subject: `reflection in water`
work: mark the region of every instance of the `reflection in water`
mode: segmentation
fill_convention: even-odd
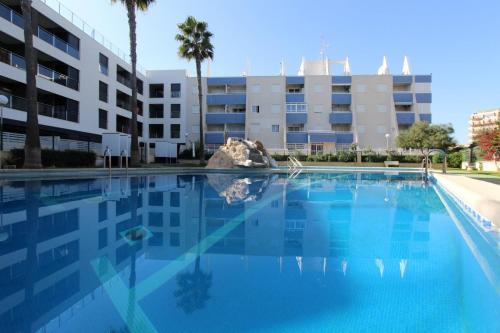
[[[301,322],[314,316],[320,324],[322,313],[328,308],[336,323],[325,323],[338,330],[363,330],[364,299],[371,309],[383,297],[385,306],[394,311],[405,298],[417,304],[431,302],[458,322],[469,321],[475,325],[479,322],[466,314],[472,309],[496,308],[495,287],[491,288],[450,221],[442,204],[432,187],[423,187],[417,176],[369,174],[303,174],[291,180],[282,175],[263,175],[250,176],[209,174],[205,175],[165,175],[85,180],[10,182],[1,186],[0,233],[0,332],[134,331],[130,327],[144,327],[144,312],[159,331],[199,330],[214,331],[223,327],[211,326],[215,317],[232,325],[233,330],[254,330]],[[474,288],[477,295],[471,294],[469,280],[460,278],[463,272],[476,277],[474,287],[480,282],[484,290]],[[400,317],[416,323],[429,313],[408,315],[397,312]],[[457,318],[462,291],[468,301],[463,305],[465,318]],[[247,313],[260,313],[258,322],[245,317]],[[371,320],[385,320],[381,327],[390,328],[386,319],[370,315]],[[123,285],[123,292],[109,292]],[[448,322],[445,329],[457,328]],[[431,277],[432,283],[424,281],[426,276]],[[440,288],[438,294],[431,284]],[[419,289],[419,295],[410,292]]]

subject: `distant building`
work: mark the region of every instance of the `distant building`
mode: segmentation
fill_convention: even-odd
[[[500,107],[495,109],[485,110],[471,114],[469,118],[469,143],[476,141],[480,134],[484,133],[485,131],[489,131],[498,128],[498,122],[500,122]]]
[[[269,151],[299,150],[311,154],[327,153],[345,149],[355,143],[361,148],[385,149],[395,147],[395,139],[400,131],[407,128],[417,121],[431,122],[431,75],[412,75],[408,61],[405,56],[401,75],[391,75],[385,56],[379,69],[372,74],[352,75],[348,59],[337,61],[330,60],[323,54],[320,60],[311,61],[303,60],[297,75],[286,75],[283,63],[278,75],[262,76],[210,77],[203,77],[203,124],[207,149],[214,149],[231,137],[245,138],[262,141]],[[47,3],[37,0],[32,3],[38,25],[34,31],[34,46],[38,52],[38,71],[37,82],[40,132],[42,147],[52,149],[90,149],[100,153],[103,133],[116,132],[130,133],[131,103],[131,68],[125,55],[72,13],[60,6],[49,7],[55,0]],[[151,161],[155,156],[155,144],[166,141],[178,144],[180,151],[199,140],[199,104],[196,78],[188,76],[186,70],[144,70],[139,67],[137,76],[138,96],[138,130],[142,159]],[[19,1],[0,1],[0,93],[9,97],[9,102],[4,111],[4,150],[23,147],[26,117],[23,21]],[[342,66],[338,74],[333,74],[333,66]]]

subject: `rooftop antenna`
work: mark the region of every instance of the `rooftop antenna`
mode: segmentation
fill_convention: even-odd
[[[404,56],[404,60],[403,64],[402,73],[404,75],[411,75],[411,71],[409,61],[407,56]]]
[[[285,70],[284,59],[282,59],[280,63],[280,76],[285,76]]]
[[[323,60],[324,71],[326,75],[329,75],[329,64],[327,56],[327,50],[329,46],[329,45],[326,41],[323,35],[321,37],[321,42],[320,55],[322,62]]]

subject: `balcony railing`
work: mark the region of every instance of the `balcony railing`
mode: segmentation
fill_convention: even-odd
[[[81,58],[80,57],[79,50],[75,48],[66,42],[43,28],[39,26],[38,27],[37,32],[37,36],[41,39],[55,47],[77,59]]]
[[[79,114],[78,110],[68,110],[66,106],[58,106],[46,104],[39,102],[37,104],[38,110],[38,114],[49,117],[68,121],[75,122],[79,122]],[[5,107],[20,111],[27,112],[27,100],[22,97],[11,95],[6,95],[9,101]]]
[[[42,65],[38,64],[37,69],[37,75],[43,78],[75,90],[79,90],[79,81],[64,74],[58,72]],[[19,69],[26,70],[26,65],[24,57],[23,57],[3,48],[0,48],[0,62],[2,62]]]

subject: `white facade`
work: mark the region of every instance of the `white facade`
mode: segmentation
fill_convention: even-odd
[[[388,67],[381,75],[352,75],[348,60],[336,62],[326,59],[316,61],[303,61],[298,76],[263,76],[203,78],[203,120],[206,146],[211,149],[224,142],[230,136],[262,141],[270,151],[301,150],[311,153],[333,152],[356,143],[359,147],[378,149],[395,148],[394,140],[399,131],[420,120],[430,122],[431,75],[411,75],[407,61],[403,70],[406,75],[389,75]],[[38,14],[38,27],[35,31],[34,46],[39,52],[39,71],[37,86],[39,91],[41,136],[93,142],[99,144],[103,133],[130,131],[130,66],[123,58],[100,43],[95,31],[83,31],[41,1],[33,1],[33,7]],[[138,73],[139,128],[141,147],[150,147],[149,154],[153,156],[156,142],[176,143],[181,150],[199,140],[199,104],[196,78],[188,77],[185,70],[148,70]],[[9,104],[4,110],[4,132],[23,133],[26,116],[23,104],[25,81],[22,19],[18,0],[0,0],[0,93],[9,96]],[[343,76],[331,75],[330,66],[341,63],[344,67]],[[142,149],[142,157],[146,159],[146,150]]]

